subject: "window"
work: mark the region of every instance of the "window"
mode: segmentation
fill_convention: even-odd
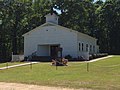
[[[84,49],[84,44],[82,42],[82,52]]]
[[[93,46],[93,52],[95,52],[95,46]]]
[[[81,49],[81,44],[79,42],[79,52]]]
[[[92,50],[92,45],[90,45],[90,53]]]
[[[86,52],[88,52],[88,44],[86,44]]]

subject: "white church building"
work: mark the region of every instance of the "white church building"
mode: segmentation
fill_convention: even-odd
[[[35,54],[37,56],[47,56],[51,57],[55,56],[55,55],[59,57],[59,52],[56,52],[56,48],[60,47],[61,49],[62,47],[62,57],[64,57],[68,55],[72,56],[73,58],[77,58],[81,56],[85,56],[86,53],[93,54],[95,54],[99,52],[98,46],[97,43],[97,39],[86,34],[81,33],[77,31],[71,29],[58,25],[58,18],[59,18],[56,14],[52,13],[54,14],[49,14],[45,16],[46,18],[46,23],[28,32],[23,35],[24,37],[24,56],[27,57],[33,54]]]

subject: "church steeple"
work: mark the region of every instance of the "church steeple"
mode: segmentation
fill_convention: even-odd
[[[53,9],[53,4],[51,4],[51,8],[49,9],[51,9],[49,14],[48,14],[44,17],[46,17],[46,22],[55,23],[53,24],[58,24],[58,18],[60,18],[56,15],[54,10]]]
[[[50,13],[45,16],[46,18],[46,22],[50,22],[56,24],[58,24],[58,18],[59,18],[55,13],[51,11],[51,13]]]

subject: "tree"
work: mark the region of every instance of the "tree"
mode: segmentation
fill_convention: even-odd
[[[101,51],[103,51],[107,52],[111,54],[120,54],[120,47],[119,49],[120,41],[119,31],[120,25],[119,26],[120,16],[120,11],[119,9],[120,5],[120,1],[118,0],[119,1],[115,0],[107,0],[98,10],[98,23],[99,21],[98,26],[100,27],[98,27],[99,29],[98,31],[99,35],[98,33],[99,38],[98,36],[100,47],[101,47]]]
[[[89,23],[93,22],[92,21],[92,18],[90,21],[90,17],[93,17],[94,13],[94,9],[92,12],[92,10],[94,7],[93,3],[91,2],[93,1],[86,0],[82,1],[84,0],[56,0],[54,7],[55,8],[61,10],[61,14],[60,17],[61,23],[59,23],[63,26],[79,31],[84,33],[91,34],[91,30],[88,30],[88,27],[91,27]]]
[[[44,16],[49,13],[54,12],[57,14],[54,10],[55,9],[61,10],[61,14],[58,14],[60,16],[59,21],[60,21],[60,25],[85,33],[97,38],[99,40],[100,50],[102,52],[107,52],[111,54],[120,54],[120,27],[120,1],[118,0],[106,0],[106,2],[101,1],[103,0],[99,0],[96,2],[92,2],[95,0],[1,0],[0,3],[0,20],[2,20],[2,22],[0,25],[0,59],[9,59],[12,51],[14,54],[18,54],[23,53],[23,39],[22,35],[25,33],[42,24],[45,23],[45,18]]]

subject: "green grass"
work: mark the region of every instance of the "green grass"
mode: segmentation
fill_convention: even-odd
[[[80,62],[72,63],[73,62],[68,63],[68,66],[62,66],[57,68],[57,71],[55,66],[51,66],[51,63],[44,63],[34,64],[32,69],[30,69],[30,66],[26,66],[14,68],[9,69],[0,71],[0,81],[3,82],[15,82],[20,83],[35,84],[40,85],[53,86],[58,87],[58,86],[62,87],[77,88],[87,88],[95,90],[120,90],[120,56],[114,56],[114,57],[103,60],[102,60],[95,62],[89,63],[89,72],[87,72],[86,67],[87,64],[85,63],[78,63]],[[119,66],[114,66],[114,65],[118,65]]]

